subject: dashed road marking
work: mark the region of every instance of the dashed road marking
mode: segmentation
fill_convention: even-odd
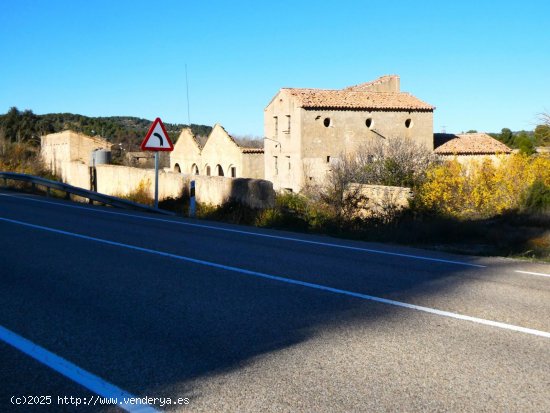
[[[205,266],[252,276],[300,286],[323,291],[357,298],[394,306],[411,309],[450,318],[467,321],[494,327],[528,334],[546,338],[550,338],[550,332],[542,331],[514,325],[460,314],[388,299],[322,285],[264,273],[193,258],[136,246],[108,240],[93,237],[29,223],[0,217],[1,221],[54,233],[73,237],[132,250],[193,263]]]
[[[136,215],[118,212],[73,205],[62,203],[35,199],[4,194],[0,194],[2,196],[49,204],[70,208],[81,209],[93,212],[130,217],[140,220],[144,220],[168,223],[172,224],[206,229],[234,233],[251,236],[287,241],[332,248],[336,248],[390,256],[394,256],[411,259],[450,264],[479,268],[486,268],[485,265],[476,264],[463,261],[450,260],[395,252],[338,244],[326,242],[307,240],[291,237],[267,234],[221,227],[211,225],[191,223],[180,221]]]
[[[523,271],[519,270],[515,270],[515,272],[524,274],[540,276],[545,277],[550,277],[550,274],[541,273],[535,272]]]

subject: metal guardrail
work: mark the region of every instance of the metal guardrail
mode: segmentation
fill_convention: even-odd
[[[95,202],[119,208],[131,209],[140,211],[153,212],[168,215],[176,215],[175,213],[159,209],[145,205],[107,195],[102,194],[60,182],[26,174],[9,172],[0,172],[0,177],[4,182],[4,187],[7,187],[7,181],[12,180],[30,183],[33,187],[38,186],[43,186],[47,188],[48,197],[51,189],[62,191],[66,193],[68,200],[71,194],[88,199],[91,203]]]

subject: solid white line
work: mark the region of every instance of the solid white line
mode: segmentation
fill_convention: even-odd
[[[540,276],[546,277],[550,277],[550,274],[540,273],[535,272],[531,272],[525,271],[515,270],[515,272],[525,274]]]
[[[354,292],[331,287],[273,275],[207,261],[169,253],[136,246],[121,243],[51,228],[5,218],[0,218],[0,221],[8,222],[37,229],[101,243],[126,248],[132,250],[148,253],[206,266],[224,270],[253,276],[314,289],[386,304],[420,311],[461,320],[469,321],[498,328],[520,332],[547,338],[550,338],[550,332],[541,331],[499,322],[421,306]]]
[[[0,339],[15,348],[54,370],[98,395],[105,398],[117,398],[118,402],[117,406],[129,412],[137,412],[142,413],[157,412],[159,411],[148,405],[132,404],[124,404],[124,399],[132,399],[137,400],[135,396],[119,388],[97,376],[81,368],[61,357],[1,326],[0,327]]]
[[[140,220],[145,220],[206,229],[227,232],[259,237],[288,241],[333,248],[337,248],[383,255],[395,256],[412,259],[451,264],[480,268],[486,268],[485,265],[476,264],[460,261],[442,259],[387,251],[337,244],[325,242],[307,240],[285,236],[273,235],[241,230],[227,228],[203,224],[190,223],[179,221],[144,216],[104,210],[49,201],[35,199],[4,194],[0,194],[2,196],[55,205],[69,208],[82,209],[89,211],[129,217]]]

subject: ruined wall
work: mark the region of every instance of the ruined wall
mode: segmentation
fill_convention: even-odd
[[[211,176],[223,176],[230,177],[230,167],[236,167],[236,177],[247,176],[243,174],[243,154],[237,144],[232,140],[224,129],[220,125],[216,124],[213,129],[201,153],[203,168],[200,172],[200,175],[206,175],[206,167],[210,166]],[[224,175],[220,175],[217,170],[217,165],[221,166]]]
[[[62,170],[64,171],[65,175],[64,181],[71,185],[90,190],[91,188],[90,181],[89,166],[83,163],[79,162],[67,162],[64,166]]]
[[[268,207],[274,205],[274,193],[271,183],[258,179],[232,179],[228,177],[202,176],[194,176],[182,169],[182,173],[176,173],[172,170],[159,170],[159,200],[180,197],[184,188],[188,188],[191,177],[197,179],[196,193],[198,201],[214,205],[220,205],[230,199],[257,208]],[[46,166],[68,184],[86,189],[91,189],[89,163],[90,155],[93,150],[106,148],[110,145],[106,141],[69,131],[47,135],[41,138],[41,154]],[[142,187],[154,198],[155,170],[115,165],[96,165],[97,192],[115,196],[125,196]],[[211,144],[210,160],[221,159],[223,170],[227,176],[231,165],[236,165],[238,177],[246,170],[263,177],[263,154],[243,154],[240,149],[226,134],[222,127],[218,127],[219,136]],[[212,165],[212,174],[216,174],[215,165]],[[180,144],[180,155],[183,155],[184,149]],[[250,162],[244,166],[243,158]]]
[[[70,179],[80,184],[76,185],[89,189],[89,179],[87,184],[83,186],[85,179],[80,176],[81,172],[77,172],[72,163],[75,162],[85,167],[88,165],[91,152],[97,149],[106,149],[110,148],[110,144],[104,139],[92,137],[68,130],[62,132],[45,135],[41,137],[41,156],[44,163],[53,173],[61,177],[64,182],[70,183]]]
[[[302,157],[302,140],[301,109],[296,105],[295,101],[285,90],[281,90],[275,96],[270,103],[264,110],[264,133],[265,137],[264,144],[264,178],[274,183],[274,190],[289,189],[297,192],[302,188],[304,175]]]
[[[90,155],[94,150],[101,149],[110,150],[111,144],[106,140],[89,136],[82,134],[69,131],[70,145],[71,161],[79,161],[87,164],[90,160]]]
[[[191,174],[193,173],[192,169],[193,165],[197,165],[200,174],[202,171],[201,150],[194,138],[190,129],[186,128],[182,130],[182,131],[177,141],[174,146],[174,150],[170,154],[170,170],[177,172],[177,166],[180,172],[186,174]]]
[[[97,186],[98,192],[109,195],[118,196],[125,196],[139,189],[140,187],[146,189],[151,197],[154,197],[154,192],[155,174],[154,169],[145,169],[114,165],[99,165],[96,167],[97,175]],[[167,172],[163,170],[159,170],[159,200],[171,197],[176,198],[181,196],[183,187],[188,184],[189,180],[184,175],[171,172]]]
[[[264,179],[265,174],[264,171],[264,153],[242,153],[242,159],[243,171],[241,175],[237,170],[237,176],[241,176],[249,178],[258,179]]]
[[[347,192],[352,192],[364,197],[364,201],[359,203],[358,211],[358,215],[365,217],[382,214],[403,209],[409,207],[409,202],[413,196],[412,189],[405,187],[374,185],[349,184]]]
[[[197,202],[214,205],[220,205],[229,201],[235,201],[253,208],[266,208],[275,206],[275,194],[272,183],[264,180],[245,178],[237,178],[235,179],[223,177],[192,176],[195,181],[196,197]]]
[[[206,176],[195,176],[188,174],[175,173],[169,170],[159,170],[159,200],[180,197],[185,189],[189,188],[191,178],[196,181],[196,198],[198,202],[214,205],[220,205],[229,201],[235,201],[254,208],[262,208],[273,207],[275,200],[275,195],[271,182],[257,179],[240,178],[234,179],[226,177]],[[154,195],[155,174],[154,169],[146,169],[114,165],[97,165],[96,170],[98,193],[115,196],[125,196],[143,187],[152,199]],[[76,161],[58,163],[58,172],[68,184],[90,190],[90,174],[88,165]]]

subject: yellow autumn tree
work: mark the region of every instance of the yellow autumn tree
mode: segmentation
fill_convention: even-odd
[[[478,161],[471,161],[466,165],[460,164],[456,159],[433,166],[428,172],[426,181],[418,190],[416,198],[417,205],[437,212],[443,215],[460,218],[484,218],[521,208],[527,189],[537,181],[541,181],[550,187],[550,156],[544,155],[535,155],[529,156],[518,154],[500,158],[495,162],[488,158]]]

